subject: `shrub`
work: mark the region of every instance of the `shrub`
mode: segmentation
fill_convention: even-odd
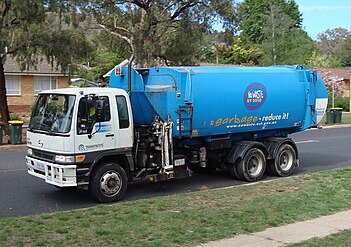
[[[349,105],[350,101],[348,100],[351,98],[347,97],[344,97],[340,95],[335,95],[334,102],[334,107],[339,107],[343,109],[343,111],[349,111],[350,109]],[[328,101],[328,108],[331,108],[332,106],[332,96],[333,95],[329,94]]]

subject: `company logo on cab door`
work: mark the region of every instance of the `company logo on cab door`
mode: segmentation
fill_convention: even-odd
[[[262,84],[258,83],[253,83],[245,90],[244,99],[244,103],[247,108],[247,109],[254,110],[259,108],[264,102],[266,98],[266,90],[264,86]]]

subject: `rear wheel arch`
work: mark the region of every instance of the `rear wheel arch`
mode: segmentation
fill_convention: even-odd
[[[266,147],[263,143],[255,141],[241,141],[241,142],[234,144],[228,155],[226,160],[229,171],[233,178],[235,178],[252,182],[261,179],[266,168],[266,159],[269,153]],[[260,150],[257,152],[262,153],[256,156],[261,158],[263,163],[261,164],[260,169],[263,169],[258,172],[257,176],[253,176],[247,175],[246,166],[243,162],[248,158],[247,154],[253,150]]]
[[[278,176],[285,177],[291,175],[296,167],[298,166],[298,151],[297,147],[295,143],[292,139],[288,138],[275,138],[267,141],[267,145],[269,148],[270,155],[269,156],[270,158],[267,163],[267,173]]]

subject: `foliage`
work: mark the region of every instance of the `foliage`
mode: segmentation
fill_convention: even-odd
[[[241,32],[240,34],[246,42],[251,42],[256,44],[260,44],[264,40],[265,32],[266,20],[267,22],[266,12],[275,6],[281,10],[281,12],[289,18],[289,22],[287,24],[288,29],[297,28],[301,28],[302,20],[301,14],[298,9],[298,5],[294,1],[286,0],[263,0],[259,1],[255,0],[245,0],[239,4],[238,13],[239,19],[238,21]]]
[[[257,65],[259,60],[262,55],[262,51],[258,48],[256,48],[252,46],[245,46],[242,40],[239,36],[235,41],[235,43],[229,47],[228,48],[224,48],[220,46],[217,49],[221,56],[224,61],[225,64],[240,64],[253,65]]]
[[[344,93],[346,89],[346,84],[344,80],[340,80],[336,81],[334,79],[335,76],[331,70],[324,68],[318,68],[317,71],[321,76],[325,83],[328,91],[328,107],[331,108],[332,106],[332,95],[333,79],[334,81],[334,107],[339,107],[343,109],[345,111],[349,111],[350,109],[349,97],[344,97]]]
[[[114,68],[114,66],[118,64],[124,60],[121,53],[117,52],[113,52],[109,50],[105,49],[99,49],[94,51],[91,55],[91,61],[88,66],[81,66],[79,70],[78,71],[78,76],[87,79],[87,80],[99,83],[107,82],[107,80],[102,76],[105,74],[109,71]]]
[[[344,80],[341,80],[335,81],[334,80],[335,76],[332,71],[326,68],[317,68],[317,72],[320,74],[326,85],[328,92],[331,93],[332,91],[332,86],[334,81],[334,83],[334,89],[335,95],[343,95],[346,89],[346,84]]]
[[[73,28],[66,28],[62,24],[69,15],[63,13],[67,10],[72,10],[75,14],[75,8],[66,8],[67,2],[63,1],[27,0],[5,0],[0,2],[0,13],[2,13],[0,17],[0,113],[5,123],[5,133],[9,134],[7,123],[9,119],[9,115],[7,103],[4,72],[3,68],[8,56],[15,57],[20,64],[22,69],[33,66],[44,56],[51,62],[52,66],[61,67],[62,70],[70,70],[73,63],[82,59],[90,52],[90,44],[85,40],[85,36],[78,30]],[[47,11],[54,5],[58,7],[60,15],[56,18],[48,18]]]
[[[10,120],[21,120],[20,116],[16,114],[11,114],[10,116]]]
[[[345,97],[339,94],[336,94],[334,98],[334,107],[337,108],[342,108],[343,111],[347,111],[347,113],[350,109],[349,103],[350,105],[349,97]],[[333,94],[329,93],[328,98],[328,108],[332,108],[332,95]]]
[[[351,32],[344,28],[337,28],[333,29],[328,29],[324,32],[318,34],[317,41],[317,45],[321,53],[325,55],[330,56],[336,57],[340,61],[343,66],[347,66],[351,65]]]
[[[341,61],[335,57],[331,55],[326,55],[318,53],[315,50],[309,60],[306,62],[306,66],[309,68],[337,68],[341,67]]]
[[[197,42],[197,37],[193,35],[186,35],[190,31],[202,31],[210,29],[212,23],[219,18],[223,20],[226,26],[230,26],[230,24],[233,20],[233,6],[231,0],[179,1],[174,0],[144,1],[139,0],[133,1],[128,0],[115,2],[107,0],[95,0],[88,3],[84,9],[90,13],[93,13],[101,28],[118,38],[127,42],[130,47],[131,51],[136,57],[136,61],[139,66],[149,66],[158,64],[162,61],[166,62],[171,61],[177,64],[183,63],[184,56],[189,55],[189,50],[187,46]],[[183,53],[177,53],[175,48],[184,48]],[[189,57],[184,61],[189,64]]]
[[[270,6],[263,16],[265,19],[265,24],[263,27],[262,43],[258,46],[262,49],[264,55],[261,61],[261,65],[284,64],[297,64],[306,63],[315,50],[312,40],[308,37],[307,33],[299,28],[295,27],[295,21],[288,15],[287,15],[279,5],[270,5]]]

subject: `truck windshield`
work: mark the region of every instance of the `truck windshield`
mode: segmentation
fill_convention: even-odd
[[[75,96],[69,95],[47,94],[40,94],[37,99],[32,111],[31,119],[29,125],[29,130],[36,130],[43,131],[51,133],[66,133],[70,131],[71,127],[72,117],[75,99]]]

